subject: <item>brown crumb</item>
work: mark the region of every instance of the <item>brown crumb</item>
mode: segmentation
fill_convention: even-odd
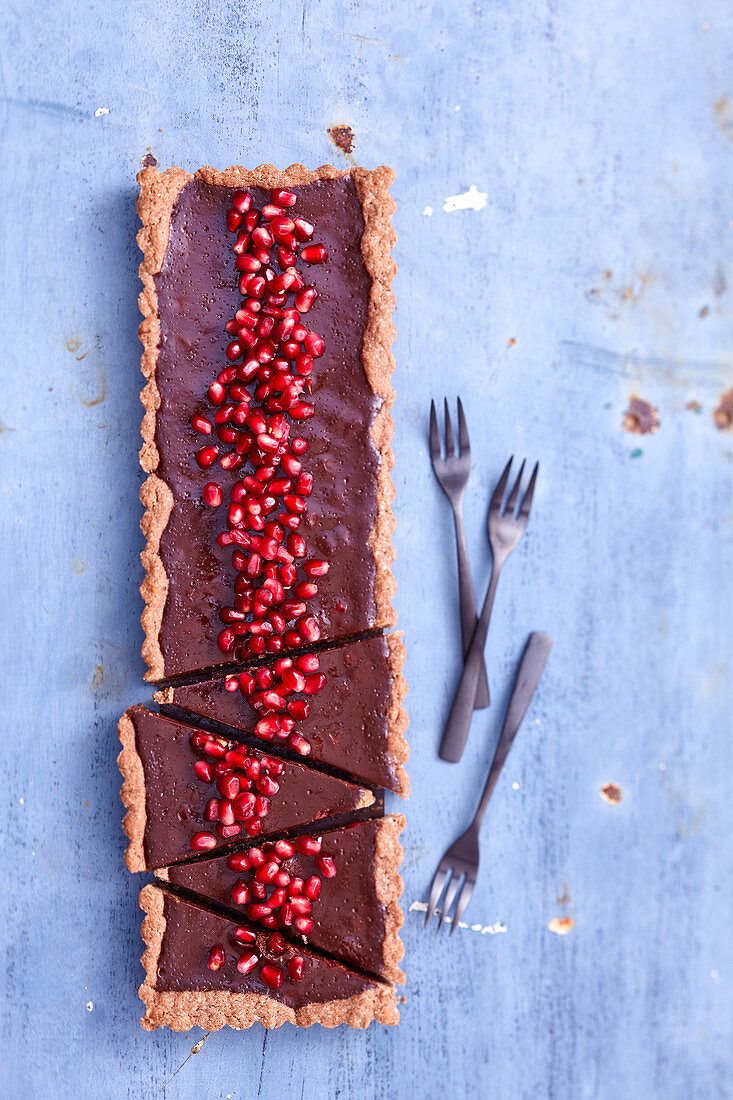
[[[720,400],[718,407],[713,411],[713,418],[718,429],[723,430],[730,430],[733,423],[733,387],[722,394]]]
[[[629,403],[629,407],[625,412],[622,423],[623,430],[631,434],[651,434],[658,430],[660,425],[657,409],[641,398],[632,395]]]
[[[557,897],[556,900],[557,904],[564,906],[569,904],[572,900],[569,894],[568,887],[567,883],[563,883],[563,894]]]
[[[699,311],[699,317],[702,318],[708,317],[710,313],[710,309],[709,305],[704,305]]]
[[[156,158],[149,152],[142,158],[141,163],[142,167],[156,167],[158,162]]]
[[[348,155],[352,153],[354,145],[354,135],[350,126],[342,124],[327,129],[327,132],[336,146],[343,152]]]
[[[556,917],[551,920],[548,925],[548,930],[558,935],[563,936],[570,932],[574,924],[573,918],[567,916],[563,917]]]
[[[600,793],[603,799],[610,804],[617,804],[621,802],[622,798],[622,793],[621,789],[617,784],[611,783],[607,783],[602,786]]]
[[[510,338],[508,342],[508,347],[513,347],[517,344],[515,343],[517,342],[515,338]]]
[[[702,407],[699,401],[692,399],[686,403],[685,408],[689,411],[699,413],[702,411]]]

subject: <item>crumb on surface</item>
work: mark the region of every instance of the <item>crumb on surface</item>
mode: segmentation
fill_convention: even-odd
[[[621,802],[622,798],[622,792],[620,787],[614,783],[605,783],[602,787],[600,793],[603,799],[610,804],[617,804]]]
[[[714,422],[719,430],[730,430],[733,423],[733,387],[722,394],[717,407],[713,413]]]
[[[344,153],[348,155],[352,153],[354,145],[354,133],[350,126],[343,124],[327,128],[327,132],[336,146]]]
[[[157,160],[151,152],[148,152],[142,157],[141,162],[142,167],[156,167],[158,163]]]
[[[551,920],[548,925],[548,930],[558,935],[563,936],[569,933],[574,925],[574,919],[568,916],[556,917]]]
[[[642,398],[632,396],[629,402],[629,406],[624,415],[622,423],[623,430],[631,434],[651,434],[657,431],[660,425],[658,414],[658,410]]]

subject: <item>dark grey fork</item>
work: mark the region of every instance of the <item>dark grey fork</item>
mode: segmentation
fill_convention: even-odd
[[[500,773],[540,678],[552,645],[552,640],[543,633],[532,633],[527,642],[486,783],[475,816],[468,829],[447,851],[440,862],[432,883],[426,916],[426,927],[435,912],[447,883],[447,888],[442,908],[439,912],[438,931],[449,917],[455,899],[458,894],[455,913],[451,919],[451,935],[458,925],[470,900],[479,870],[479,831],[487,807]]]
[[[504,506],[504,495],[513,459],[511,457],[501,476],[491,499],[488,521],[488,536],[492,552],[492,571],[486,598],[464,662],[462,675],[444,731],[439,753],[442,759],[452,762],[460,761],[467,740],[480,672],[493,603],[500,574],[509,555],[519,542],[527,524],[538,472],[539,464],[536,464],[518,510],[517,503],[525,462],[523,461],[513,487]]]
[[[466,657],[477,622],[477,610],[470,568],[463,516],[463,498],[471,467],[470,440],[460,397],[457,401],[460,453],[456,453],[453,429],[450,417],[447,400],[444,401],[445,421],[445,458],[443,458],[435,404],[431,401],[430,424],[430,448],[432,464],[437,480],[451,503],[454,519],[458,561],[460,612],[463,656]],[[482,654],[478,683],[474,703],[474,709],[482,709],[491,705],[486,670]]]

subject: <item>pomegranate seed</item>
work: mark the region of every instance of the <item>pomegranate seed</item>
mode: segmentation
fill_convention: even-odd
[[[254,779],[259,775],[262,768],[260,760],[255,758],[250,761],[246,768],[246,772],[249,778]],[[253,866],[258,865],[253,862]]]
[[[294,841],[294,845],[297,851],[302,854],[315,856],[320,852],[322,844],[322,839],[307,835],[299,837]]]
[[[320,629],[313,616],[301,616],[295,623],[296,628],[300,633],[305,641],[309,643],[317,641],[320,637]]]
[[[295,253],[279,244],[276,248],[276,256],[279,263],[282,268],[287,268],[295,265],[297,258]]]
[[[304,600],[309,600],[317,595],[318,589],[317,585],[312,582],[301,582],[294,589],[296,595]]]
[[[311,752],[311,746],[301,735],[295,734],[291,734],[288,740],[289,747],[294,751],[305,756]]]
[[[193,428],[201,434],[210,435],[212,430],[211,422],[203,416],[197,414],[192,416],[190,422]]]
[[[241,224],[242,220],[242,213],[234,209],[230,209],[226,215],[226,221],[227,229],[232,232],[236,231]]]
[[[303,571],[308,578],[312,579],[326,575],[329,570],[329,566],[327,562],[317,559],[303,563]]]
[[[265,863],[257,869],[255,877],[258,882],[265,883],[271,883],[274,879],[279,867],[276,861],[270,861]]]
[[[313,875],[307,880],[304,886],[304,892],[307,897],[313,901],[317,900],[321,891],[321,879],[317,876]]]
[[[244,975],[248,974],[256,967],[259,962],[259,956],[253,952],[248,952],[241,955],[237,963],[237,968],[240,973]]]
[[[268,903],[273,910],[281,907],[287,900],[287,893],[285,887],[279,887],[271,893],[268,899]]]
[[[250,210],[252,198],[249,192],[245,190],[236,189],[232,197],[232,205],[240,214],[244,215]]]
[[[318,295],[315,287],[311,285],[304,287],[295,294],[294,301],[294,306],[301,314],[309,311],[317,299]]]
[[[226,867],[236,872],[240,872],[250,869],[250,864],[247,852],[241,852],[229,856],[226,860]]]
[[[213,781],[213,775],[211,765],[205,761],[196,761],[194,765],[194,770],[197,778],[204,782],[209,783]]]
[[[246,883],[241,880],[239,880],[231,886],[231,897],[235,904],[240,905],[245,905],[249,901],[250,895],[250,890]]]
[[[233,801],[233,810],[235,818],[241,822],[246,822],[254,816],[256,797],[252,792],[240,792]]]
[[[218,821],[219,813],[219,801],[215,798],[211,798],[206,804],[203,814],[204,820],[211,823],[214,823]]]
[[[298,217],[294,219],[294,233],[298,240],[303,241],[309,240],[313,236],[314,230],[314,226],[302,217]]]
[[[323,876],[327,878],[333,878],[336,874],[336,867],[333,859],[326,855],[320,855],[316,857],[316,863]]]
[[[223,798],[231,801],[236,797],[240,789],[240,780],[236,774],[231,773],[220,778],[217,782],[218,789]]]
[[[274,990],[279,990],[283,983],[284,979],[284,973],[281,968],[270,964],[265,964],[260,971],[261,978],[265,985]]]
[[[247,906],[247,913],[248,917],[253,920],[259,920],[263,917],[271,915],[271,910],[269,905],[263,902],[252,903]]]
[[[196,461],[199,467],[203,470],[210,468],[216,461],[220,453],[218,445],[209,445],[198,450],[196,454]]]
[[[278,887],[288,887],[291,880],[291,875],[287,872],[282,870],[278,872],[278,873],[274,881]]]
[[[238,925],[233,931],[232,936],[238,943],[249,945],[256,943],[256,935],[254,931]]]
[[[266,739],[271,739],[277,734],[281,727],[281,719],[276,715],[270,715],[259,720],[255,727],[255,734]]]
[[[291,440],[290,447],[292,453],[298,456],[305,454],[308,449],[308,441],[300,437],[296,437]]]
[[[303,343],[304,351],[314,358],[318,358],[322,356],[325,350],[325,343],[321,336],[313,332],[308,332]]]
[[[284,670],[282,676],[282,684],[290,691],[297,692],[301,692],[305,685],[305,677],[301,672],[293,668]]]
[[[300,956],[295,956],[286,963],[289,976],[294,981],[298,981],[303,978],[304,968],[304,959]]]
[[[263,830],[263,822],[258,817],[253,817],[244,823],[244,828],[249,836],[256,836]]]
[[[255,798],[255,813],[258,818],[262,818],[268,815],[270,803],[268,797],[261,795],[257,795]]]
[[[293,913],[297,916],[306,916],[311,912],[312,906],[311,900],[307,897],[303,895],[299,895],[291,898],[290,902]]]
[[[309,704],[304,700],[300,699],[290,700],[287,706],[287,712],[295,719],[299,721],[303,721],[308,718],[309,712]]]
[[[306,695],[311,696],[318,693],[325,687],[326,681],[326,677],[322,674],[307,675],[303,691]]]
[[[215,847],[217,843],[215,835],[209,832],[198,832],[191,837],[190,846],[193,851],[198,852],[211,850]]]
[[[311,918],[303,916],[295,917],[294,926],[297,931],[303,935],[308,935],[314,926],[314,922]]]
[[[275,203],[282,207],[290,207],[296,204],[297,196],[291,191],[283,189],[274,189],[270,191],[270,197],[273,203]]]
[[[236,636],[232,630],[227,627],[220,632],[217,638],[217,644],[219,649],[225,653],[231,652],[234,646],[236,640]]]
[[[225,962],[225,951],[223,945],[217,944],[212,947],[208,958],[207,965],[210,970],[215,971],[221,968]]]
[[[261,270],[262,264],[260,260],[253,256],[244,253],[237,256],[235,263],[236,270],[249,274],[255,274]],[[248,290],[252,293],[250,283]]]
[[[320,264],[326,261],[327,257],[327,252],[324,244],[310,244],[303,247],[300,254],[303,261],[309,264]]]
[[[279,790],[279,784],[269,776],[263,774],[258,777],[256,781],[256,787],[261,794],[269,796],[276,794]]]

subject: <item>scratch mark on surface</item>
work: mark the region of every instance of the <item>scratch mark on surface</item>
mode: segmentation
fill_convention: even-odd
[[[265,1062],[265,1057],[268,1034],[267,1030],[263,1036],[263,1040],[260,1071],[258,1085],[257,1096],[259,1097],[261,1093],[262,1082]]]
[[[79,122],[89,118],[86,112],[59,102],[32,99],[26,100],[8,97],[5,101],[8,105],[56,117],[69,118]]]
[[[447,213],[454,212],[460,210],[471,210],[478,211],[485,208],[489,194],[478,191],[477,187],[472,184],[467,192],[447,197],[443,205],[443,210]]]
[[[165,1092],[168,1086],[179,1072],[192,1057],[200,1052],[205,1042],[211,1034],[210,1032],[206,1032],[202,1038],[191,1048],[190,1052],[177,1068],[168,1080],[162,1085],[161,1090]]]
[[[335,37],[341,37],[362,43],[382,45],[388,45],[388,41],[386,40],[370,37],[355,33],[333,31]]]
[[[479,933],[483,935],[489,934],[493,935],[507,932],[507,925],[499,921],[486,925],[478,924],[469,925],[463,921],[459,921],[458,928]],[[427,903],[419,901],[413,901],[409,908],[409,912],[427,913]],[[452,916],[445,917],[445,923],[449,924],[452,923]],[[434,915],[438,915],[439,911],[436,909]]]
[[[723,137],[728,141],[733,140],[733,121],[731,118],[729,101],[726,93],[719,97],[714,106],[715,115],[718,126]]]

